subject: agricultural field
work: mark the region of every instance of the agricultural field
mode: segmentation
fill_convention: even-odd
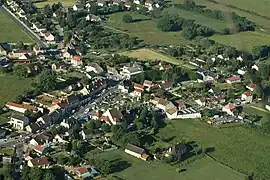
[[[187,68],[193,70],[197,68],[181,60],[179,60],[175,58],[165,55],[162,54],[155,51],[148,49],[144,48],[142,49],[134,50],[123,52],[120,54],[127,56],[136,58],[140,60],[146,61],[147,60],[155,61],[156,60],[164,61],[171,64],[183,66]]]
[[[130,14],[133,18],[134,22],[132,23],[124,23],[122,20],[123,14],[124,16],[127,12],[117,12],[119,13],[114,13],[109,16],[109,19],[107,25],[110,27],[115,28],[116,31],[119,30],[123,31],[142,40],[147,44],[160,45],[169,45],[173,44],[176,45],[183,44],[187,42],[182,35],[181,32],[162,32],[157,29],[157,22],[154,20],[149,19],[149,17],[135,13],[133,13],[129,12],[128,14]]]
[[[224,21],[218,20],[208,17],[205,16],[198,13],[193,12],[189,11],[187,11],[173,7],[171,7],[164,10],[163,13],[175,15],[179,15],[181,17],[186,19],[195,20],[196,23],[199,24],[206,26],[213,29],[214,30],[219,32],[223,29],[228,28],[230,28],[232,25],[230,21],[226,22]]]
[[[20,79],[14,76],[0,76],[0,80],[1,84],[0,89],[0,106],[5,105],[5,104],[7,101],[11,101],[19,95],[20,95],[30,88],[33,81],[33,80],[29,78],[25,79]]]
[[[118,150],[108,152],[102,153],[101,152],[100,157],[114,162],[121,162],[121,164],[125,164],[126,168],[121,169],[121,171],[114,173],[111,177],[115,176],[119,177],[123,179],[135,180],[139,179],[158,180],[166,179],[175,180],[182,179],[180,180],[203,179],[211,179],[228,180],[226,179],[242,180],[244,179],[244,175],[235,171],[234,170],[220,164],[211,159],[206,157],[202,157],[197,159],[193,162],[185,166],[180,167],[188,170],[179,174],[175,172],[177,167],[168,165],[157,161],[151,162],[145,162],[130,155],[129,155],[122,151]],[[108,179],[110,180],[110,177]]]
[[[239,50],[249,52],[251,52],[253,47],[255,46],[262,45],[266,45],[270,44],[270,35],[262,33],[254,32],[240,32],[240,33],[229,35],[215,35],[209,38],[221,44],[223,44],[235,47]]]
[[[268,170],[270,167],[270,157],[265,155],[270,147],[270,140],[269,136],[263,135],[258,133],[253,129],[241,126],[226,128],[217,128],[207,124],[198,120],[190,120],[182,120],[168,121],[167,126],[159,131],[158,136],[167,139],[171,138],[173,142],[178,142],[184,140],[187,142],[191,141],[195,141],[199,146],[206,148],[213,147],[214,151],[208,153],[217,160],[231,167],[236,170],[246,174],[254,173],[257,179],[270,179],[270,173]]]
[[[59,2],[63,4],[64,5],[62,6],[69,7],[73,6],[76,2],[76,0],[61,0],[57,1],[53,0],[44,0],[46,1],[37,2],[35,3],[38,8],[41,8],[48,4],[51,5],[55,3],[58,3]]]
[[[1,23],[0,30],[0,42],[10,42],[15,43],[19,41],[23,41],[25,43],[30,43],[35,42],[23,31],[22,31],[20,27],[10,18],[6,12],[2,11],[0,11],[0,25]]]

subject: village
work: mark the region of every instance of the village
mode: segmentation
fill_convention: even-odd
[[[49,169],[55,166],[61,167],[65,173],[65,179],[101,179],[113,172],[111,166],[107,167],[107,161],[98,162],[92,158],[85,158],[89,153],[98,151],[108,153],[117,149],[143,161],[164,161],[164,163],[178,162],[189,157],[197,149],[186,142],[176,142],[162,148],[158,148],[146,142],[146,136],[152,136],[168,122],[186,119],[196,119],[216,128],[226,126],[251,125],[260,126],[260,118],[244,111],[244,107],[252,107],[262,103],[261,95],[256,84],[246,78],[245,74],[251,71],[256,73],[260,71],[258,63],[253,63],[251,67],[246,66],[244,62],[246,58],[243,54],[236,52],[231,53],[220,51],[216,53],[204,54],[188,60],[188,64],[196,70],[188,71],[179,65],[158,60],[149,62],[115,53],[102,52],[93,48],[94,40],[91,45],[86,42],[81,48],[80,44],[84,42],[79,30],[69,38],[71,42],[64,42],[66,34],[62,25],[56,19],[63,14],[69,11],[75,12],[83,9],[87,12],[94,2],[99,7],[123,6],[128,10],[133,5],[128,1],[105,1],[89,2],[82,6],[79,2],[67,10],[57,6],[45,26],[38,21],[38,15],[30,17],[23,9],[24,4],[17,1],[6,0],[6,8],[24,23],[29,29],[41,42],[37,44],[25,44],[21,41],[16,44],[6,43],[0,43],[0,65],[4,72],[11,72],[21,77],[31,77],[38,78],[40,74],[44,79],[38,79],[37,91],[27,93],[17,101],[7,101],[1,111],[10,114],[5,124],[1,124],[0,135],[0,155],[3,164],[8,163],[13,164],[16,173],[21,173],[25,167]],[[136,4],[136,8],[143,7],[150,11],[163,5],[148,0],[143,4],[139,1],[134,0],[132,4]],[[100,17],[86,12],[85,21],[93,23],[102,23],[104,16]],[[86,57],[85,48],[95,57],[106,56],[106,61],[93,60]],[[197,51],[195,47],[185,47],[185,51]],[[158,47],[163,53],[172,47]],[[263,110],[270,111],[270,106],[265,102]],[[219,66],[209,66],[217,62]],[[233,72],[228,66],[236,68]],[[140,48],[138,43],[131,44]],[[238,67],[233,67],[236,62]]]

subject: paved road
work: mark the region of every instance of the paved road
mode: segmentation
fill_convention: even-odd
[[[42,47],[48,47],[48,46],[45,42],[41,41],[40,37],[37,35],[29,28],[19,19],[9,10],[4,6],[2,6],[1,8],[0,6],[0,11],[2,10],[6,12],[7,12],[7,13],[16,24],[21,27],[22,30],[34,40]]]

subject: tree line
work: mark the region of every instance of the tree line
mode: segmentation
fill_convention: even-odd
[[[238,15],[234,12],[226,13],[222,11],[218,10],[215,10],[207,9],[203,6],[197,5],[196,4],[193,0],[185,0],[183,4],[174,4],[174,7],[180,8],[181,9],[198,13],[208,17],[220,20],[224,20],[223,21],[229,18],[231,20],[232,20],[235,26],[237,32],[246,31],[254,31],[255,29],[256,24],[252,21],[249,20],[245,17],[240,16]],[[224,34],[235,33],[233,29],[227,29],[227,28],[223,30],[223,32]]]

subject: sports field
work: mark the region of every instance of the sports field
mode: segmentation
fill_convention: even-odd
[[[270,43],[270,35],[264,33],[252,32],[241,32],[236,34],[230,35],[215,35],[209,38],[221,44],[223,44],[235,47],[239,50],[249,52],[253,51],[252,50],[253,46],[264,45],[269,45]]]
[[[17,77],[11,76],[0,76],[0,83],[1,81],[0,90],[0,106],[5,104],[7,101],[11,101],[19,95],[20,95],[30,88],[33,81],[33,80],[29,78],[25,79],[18,79]]]
[[[129,155],[122,151],[118,150],[108,152],[100,154],[100,157],[111,161],[118,162],[126,162],[127,168],[115,173],[107,178],[110,180],[113,175],[123,179],[134,180],[140,179],[145,180],[143,179],[152,180],[162,180],[166,179],[175,180],[192,180],[196,179],[211,180],[209,179],[216,180],[226,180],[230,179],[237,180],[244,180],[244,175],[232,169],[222,165],[209,158],[205,157],[198,158],[197,160],[185,166],[181,167],[186,169],[186,171],[181,173],[176,173],[177,166],[171,166],[161,162],[154,161],[146,162]]]
[[[225,28],[230,28],[231,26],[231,21],[223,21],[215,19],[208,17],[205,16],[198,13],[193,12],[189,11],[187,11],[173,7],[172,7],[165,9],[163,13],[175,15],[178,15],[183,18],[188,19],[195,20],[196,23],[199,24],[206,26],[213,29],[214,30],[219,32],[220,31]]]
[[[72,6],[76,3],[76,0],[61,0],[57,1],[53,0],[46,0],[41,2],[35,3],[38,8],[41,8],[48,4],[51,5],[55,3],[58,3],[59,2],[63,4],[63,6],[67,7],[71,7]]]
[[[149,19],[149,17],[135,13],[127,12],[117,12],[119,13],[114,13],[109,16],[109,20],[107,24],[109,26],[116,29],[124,31],[132,36],[138,37],[139,39],[144,40],[145,44],[162,45],[166,45],[177,44],[177,45],[186,43],[186,41],[183,37],[181,33],[182,32],[162,32],[157,29],[157,22],[154,20]],[[123,15],[127,14],[127,13],[131,15],[135,21],[136,22],[130,23],[124,23],[122,20]]]
[[[166,127],[160,130],[158,136],[166,139],[171,138],[176,142],[184,139],[187,142],[191,141],[195,141],[198,145],[205,148],[210,147],[214,147],[214,151],[209,154],[215,158],[215,159],[239,171],[247,174],[254,173],[257,179],[270,179],[270,174],[269,170],[270,166],[270,156],[267,156],[266,153],[270,147],[270,137],[265,135],[258,134],[255,130],[240,126],[227,128],[223,128],[219,129],[198,120],[179,120],[169,121]]]
[[[163,61],[176,65],[183,66],[187,68],[193,70],[197,68],[181,60],[179,60],[175,58],[165,55],[164,55],[160,53],[149,49],[144,48],[142,49],[128,51],[121,53],[123,55],[136,58],[143,61],[147,60],[156,61],[154,60]]]
[[[0,10],[0,25],[1,23],[0,30],[0,42],[11,42],[15,43],[19,41],[23,41],[25,43],[30,43],[34,41],[23,31],[21,29],[8,15],[7,13],[2,10]]]

